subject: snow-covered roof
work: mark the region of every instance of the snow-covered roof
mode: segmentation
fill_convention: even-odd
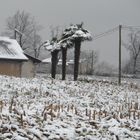
[[[62,64],[62,59],[59,59],[58,64],[56,64],[61,66]],[[68,65],[68,62],[66,62],[66,65]]]
[[[59,59],[58,63],[56,64],[58,65],[62,65],[62,59]]]
[[[42,63],[50,64],[51,62],[51,57],[43,60],[42,59]],[[57,66],[58,65],[62,65],[62,59],[59,59]],[[68,65],[68,62],[66,62],[66,65]]]
[[[41,60],[30,55],[24,52],[25,56],[29,57],[27,58],[33,61],[33,63],[41,63]]]
[[[49,58],[47,58],[41,61],[44,63],[51,63],[51,57]]]
[[[74,60],[70,60],[67,62],[69,66],[69,64],[74,64]]]
[[[0,59],[5,59],[20,60],[28,60],[28,58],[24,55],[23,51],[18,43],[15,39],[11,39],[7,37],[0,37]]]
[[[70,60],[66,63],[68,63],[68,65],[70,65],[74,64],[74,60]],[[80,58],[79,63],[85,62],[87,60],[85,59],[81,59]]]

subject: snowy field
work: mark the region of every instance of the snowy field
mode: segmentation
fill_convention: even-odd
[[[122,86],[118,86],[117,83],[104,80],[99,80],[95,81],[86,79],[79,81],[75,82],[70,80],[63,81],[59,80],[53,80],[49,78],[45,78],[24,79],[2,76],[0,76],[0,140],[140,140],[140,89],[139,85],[123,82]]]

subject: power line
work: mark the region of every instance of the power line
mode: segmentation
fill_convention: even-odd
[[[108,35],[118,30],[118,26],[112,29],[109,29],[108,31],[101,33],[97,35],[95,35],[93,36],[93,40],[95,40]]]
[[[116,27],[108,30],[109,31],[103,32],[101,33],[93,36],[93,40],[95,40],[103,37],[113,33],[116,31],[118,31],[119,26]],[[128,30],[133,29],[139,29],[140,31],[140,26],[134,26],[122,25],[122,29],[130,29]]]
[[[140,31],[140,26],[132,26],[122,25],[122,28],[125,29],[139,29]]]

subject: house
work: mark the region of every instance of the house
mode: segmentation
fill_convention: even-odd
[[[19,45],[16,40],[8,38],[9,37],[0,37],[0,74],[5,75],[20,77],[21,77],[22,67],[22,63],[29,60],[28,59],[24,54],[23,51]]]
[[[91,69],[90,66],[91,68],[91,63],[90,65],[86,59],[80,59],[79,64],[79,74],[87,74],[87,72]],[[67,73],[72,74],[74,71],[74,60],[70,60],[66,63],[68,64],[67,69]]]
[[[24,53],[17,41],[15,39],[11,39],[7,37],[0,37],[0,74],[3,75],[13,76],[20,77],[34,77],[36,72],[35,70],[36,64],[41,62],[40,60],[33,57],[28,54]]]
[[[37,72],[40,73],[51,73],[51,57],[48,58],[43,60],[42,61],[38,66],[37,64]]]
[[[40,70],[39,68],[38,72],[43,73],[51,73],[51,57],[47,58],[41,61],[43,62],[40,64]],[[56,73],[59,74],[62,72],[62,59],[59,59],[57,64],[57,68]],[[68,65],[67,62],[66,65]]]
[[[49,64],[51,64],[51,57],[47,58],[43,60],[42,59],[42,63]]]
[[[28,58],[28,61],[25,61],[22,63],[21,74],[22,77],[29,77],[27,78],[35,77],[36,72],[36,68],[37,64],[41,63],[41,60],[38,59],[26,53],[23,54]]]
[[[43,60],[42,59],[42,64],[41,62],[40,67],[39,72],[42,73],[51,73],[51,57]],[[87,74],[90,69],[91,71],[91,63],[90,65],[86,59],[80,59],[79,64],[79,74]],[[74,70],[74,60],[70,60],[66,62],[66,73],[69,74],[73,74]],[[61,74],[62,72],[62,59],[59,59],[57,66],[56,74],[57,72],[57,74]]]

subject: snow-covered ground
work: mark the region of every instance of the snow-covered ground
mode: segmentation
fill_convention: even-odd
[[[112,82],[108,82],[107,80],[90,81],[85,79],[80,81],[75,82],[68,80],[65,81],[40,78],[29,79],[0,76],[0,140],[135,140],[133,139],[140,140],[140,88],[135,84],[123,82],[122,86],[118,86],[117,83]]]

